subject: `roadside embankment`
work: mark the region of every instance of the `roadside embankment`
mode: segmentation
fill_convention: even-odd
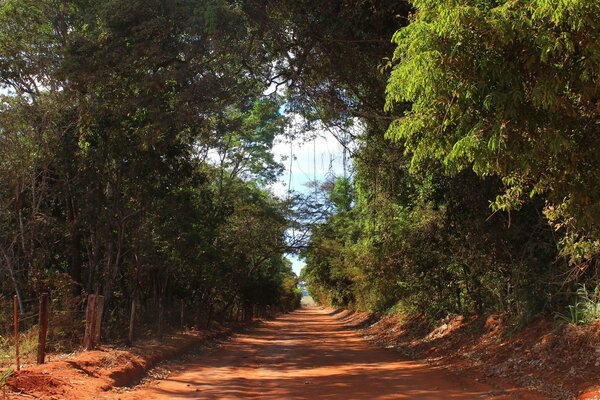
[[[338,310],[335,316],[346,324],[358,328],[366,339],[379,346],[397,351],[411,359],[425,361],[431,365],[440,367],[462,374],[467,373],[476,375],[479,381],[499,385],[515,385],[540,391],[556,399],[600,399],[600,324],[580,326],[558,322],[551,318],[540,318],[521,329],[516,329],[505,314],[493,314],[486,317],[469,317],[451,315],[433,325],[423,317],[402,315],[387,315],[380,317],[369,313]]]
[[[97,398],[98,394],[119,387],[134,384],[144,377],[146,373],[160,362],[178,357],[195,347],[219,338],[226,337],[243,328],[243,324],[235,327],[218,327],[202,331],[195,331],[167,336],[162,340],[149,340],[141,341],[132,347],[120,347],[104,346],[98,350],[74,353],[70,355],[56,356],[47,364],[29,366],[13,374],[7,381],[9,392],[8,397],[16,399],[25,398],[53,399],[76,398],[80,400]]]

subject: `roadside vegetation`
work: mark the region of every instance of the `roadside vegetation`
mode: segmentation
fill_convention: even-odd
[[[185,326],[204,327],[215,321],[246,319],[273,309],[286,310],[299,306],[300,293],[286,253],[299,252],[307,262],[302,278],[319,304],[381,312],[395,310],[439,319],[450,314],[508,313],[523,324],[541,313],[561,316],[576,324],[599,320],[600,188],[600,5],[596,0],[469,1],[215,0],[207,1],[4,0],[0,6],[0,250],[0,291],[5,303],[16,293],[23,317],[35,312],[35,298],[48,291],[57,328],[55,349],[68,350],[81,341],[86,294],[104,295],[104,338],[124,339],[134,301],[139,309],[139,324],[152,331],[160,307],[167,309],[167,324],[180,327],[179,310],[186,309]],[[269,188],[285,168],[271,153],[274,141],[287,135],[292,118],[301,118],[307,131],[325,129],[343,143],[352,162],[344,176],[331,177],[308,196],[275,196]],[[10,326],[8,308],[0,310],[4,328]]]
[[[104,295],[103,336],[109,340],[126,338],[132,301],[136,300],[140,330],[155,330],[159,307],[166,309],[166,324],[179,328],[179,310],[185,309],[185,326],[205,327],[213,321],[246,319],[270,309],[289,310],[300,304],[295,277],[284,254],[288,249],[285,232],[290,224],[290,204],[270,194],[268,187],[283,169],[270,152],[275,137],[282,135],[287,121],[280,111],[283,101],[278,94],[266,94],[268,68],[260,42],[250,40],[250,21],[242,11],[229,2],[55,1],[6,0],[0,4],[0,176],[3,183],[0,192],[0,293],[4,295],[2,315],[2,337],[9,337],[12,321],[12,295],[17,295],[21,317],[36,315],[38,295],[50,292],[52,316],[49,345],[56,350],[69,350],[81,344],[86,294]],[[33,325],[24,321],[22,329]]]
[[[323,73],[322,59],[308,81],[326,74],[337,91],[337,104],[348,104],[347,115],[360,116],[365,128],[354,156],[354,173],[351,179],[336,178],[322,188],[327,212],[316,226],[305,254],[307,265],[303,275],[316,299],[323,304],[365,310],[419,313],[438,320],[451,313],[468,314],[507,312],[521,324],[540,314],[565,315],[570,323],[589,323],[598,320],[600,195],[597,184],[600,180],[599,80],[600,76],[600,5],[595,1],[562,2],[558,1],[414,1],[407,5],[397,1],[394,11],[382,8],[385,3],[372,2],[371,12],[352,19],[355,8],[349,7],[341,20],[326,20],[322,9],[313,17],[322,24],[302,32],[314,32],[328,27],[348,40],[342,44],[314,38],[321,55],[333,54],[332,60],[353,60],[332,65],[328,74]],[[332,125],[340,122],[330,97],[314,97]],[[366,60],[353,55],[371,54]]]

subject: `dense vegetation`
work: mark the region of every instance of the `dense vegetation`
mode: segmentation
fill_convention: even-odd
[[[341,22],[321,18],[318,23],[346,36],[336,51],[319,53],[341,59],[367,53],[374,54],[366,61],[359,58],[331,73],[350,114],[361,117],[365,127],[354,162],[354,178],[350,183],[339,180],[323,189],[333,208],[315,229],[306,255],[307,266],[304,275],[314,294],[322,303],[383,311],[392,307],[437,317],[450,313],[478,313],[503,310],[524,321],[543,311],[558,311],[588,306],[574,293],[579,289],[587,302],[598,302],[598,276],[600,205],[600,128],[599,123],[600,83],[600,5],[595,1],[412,1],[409,8],[395,10],[398,21],[378,15],[385,10],[374,1],[367,17],[379,22],[373,30],[343,30],[348,25],[362,26],[366,16],[348,17]],[[373,77],[369,82],[356,82],[357,77]],[[380,78],[373,69],[378,61]]]
[[[597,295],[600,249],[600,125],[600,5],[594,0],[469,1],[303,0],[115,0],[4,0],[0,7],[0,160],[0,225],[0,293],[7,297],[16,292],[25,312],[26,300],[50,290],[55,309],[77,309],[87,293],[104,294],[108,327],[125,327],[132,299],[136,298],[150,321],[161,298],[169,305],[184,301],[198,325],[273,305],[292,309],[298,301],[295,277],[284,254],[300,250],[307,263],[303,276],[319,303],[380,311],[396,307],[433,316],[503,310],[526,320],[542,311],[561,311],[574,301],[574,292],[586,284],[588,300]],[[308,198],[277,199],[268,189],[284,169],[270,153],[275,139],[285,134],[290,112],[302,116],[308,127],[323,126],[353,150],[352,176],[333,178]],[[301,223],[311,234],[309,242],[287,233]]]
[[[0,6],[0,78],[3,88],[0,114],[1,168],[0,248],[2,281],[0,292],[9,298],[16,292],[23,313],[40,292],[50,291],[54,312],[80,307],[87,292],[105,295],[106,333],[124,337],[132,301],[135,297],[143,315],[154,326],[159,301],[178,310],[182,299],[192,323],[202,327],[213,318],[252,316],[252,312],[269,306],[290,309],[299,303],[296,279],[284,254],[287,249],[284,233],[289,225],[289,205],[271,195],[265,186],[276,178],[282,169],[270,152],[275,137],[282,134],[287,120],[280,112],[282,100],[276,95],[265,95],[270,65],[262,56],[262,44],[251,38],[250,21],[238,7],[225,1],[102,1],[6,0]],[[75,311],[74,324],[80,328],[83,314]]]

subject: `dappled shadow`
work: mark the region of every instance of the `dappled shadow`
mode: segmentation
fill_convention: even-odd
[[[76,370],[77,370],[88,376],[94,377],[98,377],[98,376],[94,371],[87,369],[82,366],[77,362],[68,360],[66,363]]]
[[[326,315],[330,316],[334,316],[339,314],[345,311],[343,308],[339,308],[331,310],[328,312],[326,312]]]
[[[239,335],[216,350],[200,356],[186,364],[184,370],[138,392],[118,397],[144,399],[150,398],[177,399],[181,398],[210,399],[443,399],[506,398],[504,393],[493,393],[491,388],[478,383],[461,380],[442,371],[429,368],[421,364],[404,360],[399,354],[373,347],[360,338],[354,330],[348,328],[332,317],[332,312],[315,307],[301,309]]]
[[[398,372],[391,370],[378,370],[366,375],[363,366],[355,369],[341,370],[339,373],[313,376],[306,374],[301,377],[248,378],[237,376],[223,377],[217,386],[196,381],[195,378],[179,380],[173,378],[172,382],[179,382],[178,386],[158,387],[151,389],[154,397],[213,399],[235,398],[248,399],[382,399],[467,399],[482,398],[492,394],[488,391],[469,390],[459,387],[441,389],[435,383],[431,385],[415,386],[415,382],[428,381],[430,372],[422,370],[409,370]],[[188,388],[182,392],[181,387]]]

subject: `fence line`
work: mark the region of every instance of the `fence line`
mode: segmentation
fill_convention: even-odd
[[[183,298],[162,298],[131,301],[128,313],[115,313],[115,307],[104,310],[105,327],[102,327],[102,296],[93,294],[73,301],[60,298],[52,300],[48,294],[44,293],[37,298],[22,299],[22,303],[26,305],[22,314],[14,298],[9,300],[0,296],[0,352],[5,355],[9,355],[18,370],[22,363],[45,363],[46,353],[53,352],[71,352],[81,349],[91,350],[99,346],[104,334],[112,341],[122,341],[130,345],[141,338],[156,337],[160,339],[164,334],[183,333],[192,329],[204,329],[216,324],[247,321],[255,317],[270,318],[285,310],[270,306],[255,306],[249,307],[242,304],[218,302],[203,308],[194,307]]]

